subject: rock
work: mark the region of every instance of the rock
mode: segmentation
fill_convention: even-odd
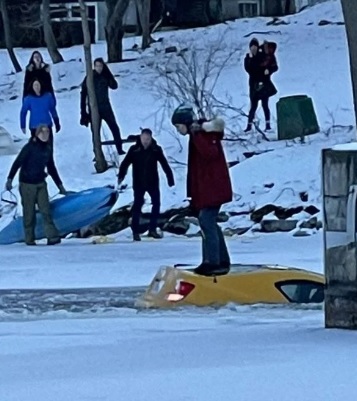
[[[293,230],[297,227],[298,220],[263,220],[261,223],[261,232],[271,233],[272,232],[288,232]]]
[[[318,24],[318,26],[335,25],[345,25],[345,23],[341,21],[342,22],[334,22],[326,20],[320,20]]]
[[[264,184],[265,189],[266,188],[270,188],[269,189],[273,188],[275,184],[273,183],[268,183]]]
[[[310,234],[306,231],[302,230],[298,230],[292,235],[295,237],[306,237],[312,235]]]
[[[317,217],[312,217],[312,218],[308,220],[303,222],[300,224],[300,228],[305,229],[317,229],[317,230],[321,229],[323,225],[322,222],[317,219]]]
[[[178,50],[176,46],[170,46],[166,48],[165,49],[165,53],[176,53]]]
[[[311,215],[314,215],[320,212],[320,211],[316,206],[312,205],[306,207],[305,206],[304,211]]]
[[[251,226],[247,227],[231,228],[227,228],[223,230],[223,234],[226,236],[241,235],[245,234],[245,233],[251,229]]]

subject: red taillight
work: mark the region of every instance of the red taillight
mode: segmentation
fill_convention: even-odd
[[[195,287],[195,285],[194,284],[183,281],[180,281],[179,284],[178,288],[176,292],[176,293],[184,296],[185,297],[190,294]]]
[[[177,302],[182,300],[186,297],[192,292],[195,287],[195,285],[194,284],[183,281],[179,281],[176,286],[175,291],[174,293],[170,293],[166,295],[167,300],[171,302]]]

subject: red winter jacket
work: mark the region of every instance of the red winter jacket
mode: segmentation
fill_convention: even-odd
[[[221,142],[223,137],[224,121],[220,119],[216,119],[211,121],[202,123],[199,129],[192,129],[190,135],[188,161],[187,192],[188,196],[192,199],[191,204],[194,209],[198,210],[209,207],[218,207],[232,200],[232,188],[227,164]]]

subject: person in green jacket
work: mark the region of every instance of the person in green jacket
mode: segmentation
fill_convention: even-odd
[[[54,162],[53,151],[49,141],[50,131],[47,125],[40,125],[37,129],[34,137],[24,146],[11,167],[6,184],[6,190],[11,191],[13,187],[12,182],[18,170],[20,169],[19,182],[19,189],[21,197],[23,209],[23,219],[25,235],[25,241],[27,245],[36,245],[35,238],[36,212],[36,204],[42,216],[44,224],[44,229],[48,245],[54,245],[60,243],[61,239],[58,231],[52,219],[46,181],[47,172],[50,175],[59,189],[60,194],[66,195],[67,193],[60,178]]]

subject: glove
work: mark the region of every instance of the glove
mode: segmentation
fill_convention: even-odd
[[[61,129],[61,126],[59,120],[60,119],[56,119],[54,120],[56,131],[57,134]]]
[[[81,116],[80,120],[80,124],[81,126],[85,126],[88,127],[90,120],[90,115],[87,113],[82,113]]]
[[[11,191],[13,187],[12,184],[12,180],[10,179],[9,178],[6,182],[5,187],[7,191]]]
[[[67,192],[63,185],[62,184],[57,188],[59,189],[59,193],[62,195],[67,195]]]

